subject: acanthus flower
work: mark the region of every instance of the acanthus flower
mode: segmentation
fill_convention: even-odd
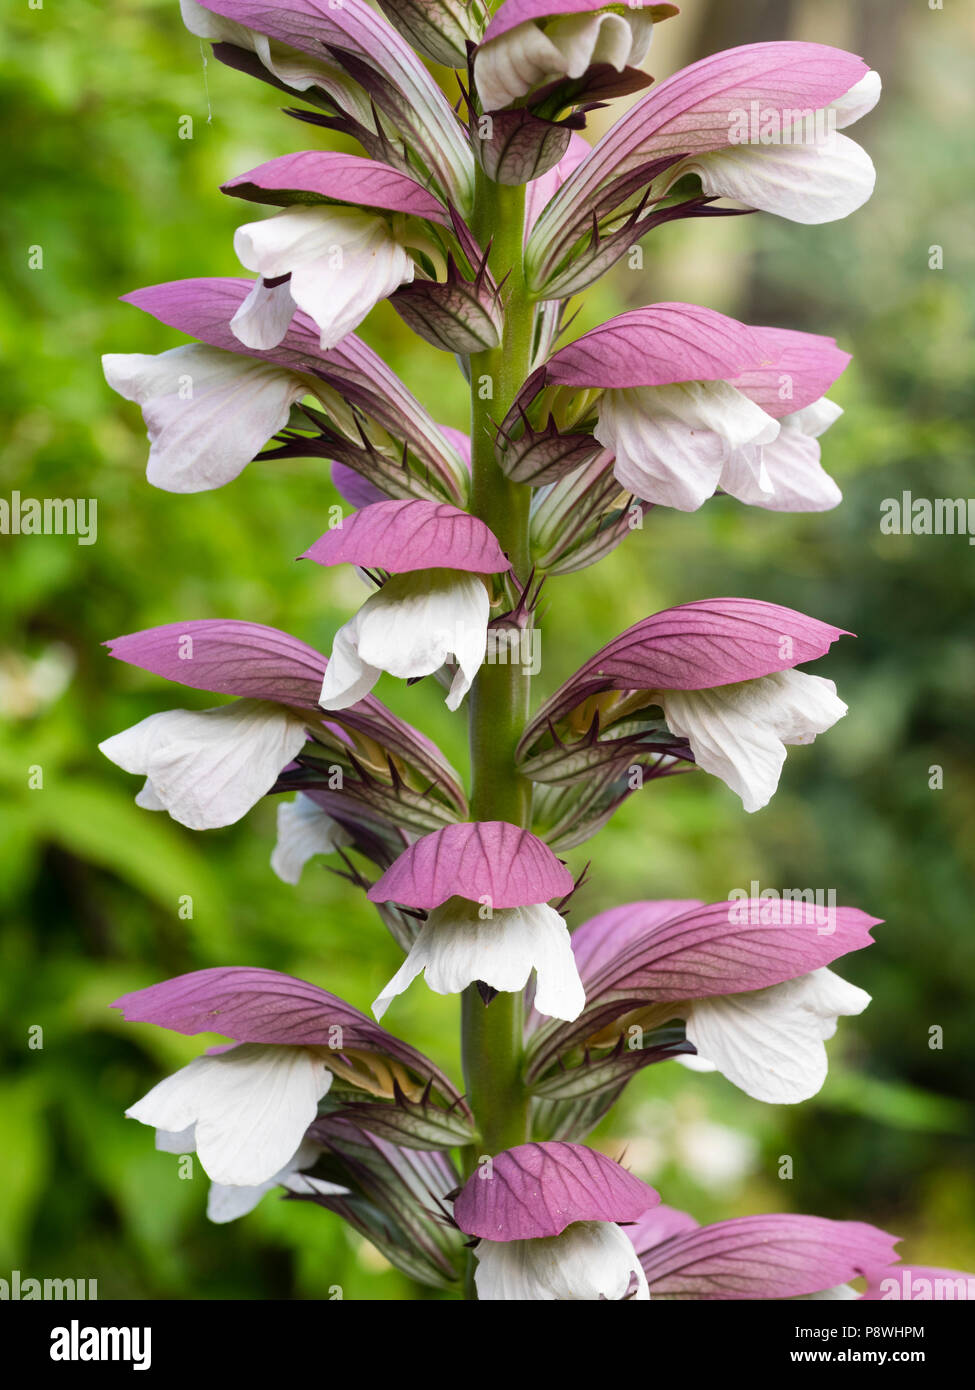
[[[133,292],[123,298],[171,327],[203,340],[156,356],[111,353],[102,360],[110,386],[142,405],[151,443],[148,480],[167,491],[194,492],[222,486],[236,477],[264,444],[288,423],[292,405],[310,395],[328,416],[303,410],[305,427],[328,423],[329,458],[344,444],[368,442],[369,450],[348,447],[344,457],[362,473],[382,479],[387,490],[463,501],[469,489],[469,469],[438,425],[376,353],[351,333],[336,348],[323,353],[315,323],[302,312],[295,313],[281,343],[265,352],[246,348],[230,329],[230,322],[254,287],[247,279],[218,278],[177,281]],[[316,453],[314,439],[297,435],[302,456]]]
[[[557,1142],[523,1144],[496,1155],[469,1178],[454,1202],[454,1219],[462,1231],[475,1238],[475,1280],[480,1300],[558,1301],[649,1300],[647,1281],[623,1223],[634,1223],[659,1204],[659,1194],[603,1154],[579,1145]]]
[[[321,350],[335,348],[380,301],[414,279],[415,263],[408,247],[425,242],[424,221],[445,224],[450,222],[444,205],[409,176],[376,160],[333,152],[309,151],[274,159],[222,186],[225,193],[255,201],[284,205],[284,210],[266,219],[237,228],[234,248],[243,265],[260,276],[231,321],[232,332],[247,348],[269,350],[282,342],[296,309],[305,310],[319,328]]]
[[[445,1105],[466,1112],[457,1090],[431,1062],[340,999],[311,984],[268,969],[216,968],[194,972],[121,996],[114,1004],[128,1021],[147,1022],[187,1035],[214,1031],[234,1040],[201,1056],[162,1081],[126,1111],[127,1115],[162,1132],[162,1146],[172,1151],[176,1142],[192,1146],[209,1178],[222,1187],[249,1189],[279,1182],[308,1162],[308,1150],[301,1150],[321,1103],[337,1080],[345,1096],[379,1098],[395,1106],[398,1094],[416,1100],[434,1090]]]
[[[665,1024],[682,1019],[693,1060],[702,1059],[750,1096],[768,1103],[796,1103],[817,1093],[828,1075],[825,1042],[835,1034],[838,1017],[863,1012],[871,997],[827,968],[840,956],[869,947],[877,920],[852,907],[831,908],[828,921],[817,906],[803,901],[779,903],[772,914],[767,901],[705,904],[688,901],[641,902],[610,909],[578,927],[571,942],[588,1001],[584,1013],[566,1025],[530,1020],[529,1073],[544,1096],[583,1089],[587,1067],[593,1065],[592,1090],[620,1087],[637,1068],[684,1053],[666,1038]],[[571,1087],[561,1065],[547,1085],[545,1078],[555,1062],[581,1046],[585,1054]],[[628,1046],[616,1055],[621,1038]],[[598,1062],[612,1053],[602,1070]]]
[[[102,751],[126,770],[145,774],[148,783],[136,800],[146,809],[163,810],[195,830],[232,824],[279,784],[318,796],[317,787],[328,787],[348,821],[418,819],[420,830],[466,813],[466,800],[452,768],[433,743],[370,696],[327,721],[317,703],[328,662],[319,652],[289,634],[258,624],[226,620],[196,620],[132,634],[107,642],[112,656],[186,686],[237,697],[232,703],[207,711],[176,710],[159,713],[102,744]],[[322,825],[310,826],[306,817],[303,832],[319,848],[284,842],[278,852],[278,869],[294,873],[303,852],[323,852]],[[346,842],[344,833],[329,828],[328,841],[334,848]]]
[[[565,897],[573,888],[573,878],[548,847],[529,832],[505,822],[474,822],[452,825],[418,840],[398,858],[367,894],[374,903],[395,902],[428,912],[404,963],[372,1005],[375,1015],[382,1017],[392,1000],[424,972],[427,985],[437,993],[457,993],[479,980],[496,991],[513,992],[525,987],[534,969],[537,977],[535,999],[539,1011],[568,1020],[577,1017],[586,1000],[573,958],[567,925],[548,900]]]
[[[382,501],[360,508],[319,539],[303,556],[321,565],[352,563],[363,568],[383,570],[392,575],[335,636],[331,659],[324,678],[319,702],[325,710],[342,710],[367,695],[383,670],[406,680],[434,674],[452,654],[458,665],[445,703],[455,710],[470,686],[486,654],[490,598],[482,576],[507,572],[511,567],[490,530],[478,519],[453,507],[418,501]]]
[[[711,200],[725,196],[798,222],[819,223],[845,217],[864,204],[872,194],[875,178],[872,162],[862,148],[837,131],[865,115],[880,97],[880,79],[859,57],[825,45],[797,42],[768,42],[722,51],[687,67],[653,89],[618,120],[556,194],[537,221],[528,244],[526,262],[530,286],[540,298],[582,289],[655,224],[657,206],[686,173],[699,176],[704,198],[691,198],[663,216],[707,214]],[[580,280],[570,268],[595,215],[602,230],[611,232],[632,214],[632,225],[610,260],[593,258],[591,272]],[[761,125],[778,121],[778,143],[761,140]],[[740,125],[757,108],[760,128],[754,137]]]
[[[523,734],[518,757],[531,776],[542,762],[540,781],[585,775],[592,761],[586,752],[587,730],[613,752],[660,744],[660,723],[651,716],[654,708],[661,710],[671,739],[682,743],[700,767],[723,781],[740,796],[747,812],[765,807],[777,788],[789,745],[811,742],[847,712],[831,680],[794,669],[825,654],[843,630],[778,605],[732,597],[684,604],[637,623],[596,654],[546,702]],[[564,730],[564,747],[554,740]]]
[[[601,392],[586,408],[597,413],[592,434],[615,456],[614,471],[621,486],[643,501],[687,511],[697,509],[719,489],[743,502],[775,510],[822,510],[838,504],[842,494],[821,467],[816,439],[841,412],[823,397],[851,360],[831,339],[792,331],[748,327],[711,310],[683,304],[659,304],[625,313],[582,336],[553,356],[544,370],[547,382],[571,391]]]

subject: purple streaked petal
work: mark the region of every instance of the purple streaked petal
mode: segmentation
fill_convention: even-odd
[[[620,388],[727,379],[774,364],[775,350],[760,332],[712,310],[684,303],[662,303],[624,313],[585,334],[556,353],[547,364],[547,380],[564,386]]]
[[[191,688],[282,703],[315,710],[327,659],[320,653],[295,637],[266,625],[234,620],[195,620],[182,623],[173,623],[112,639],[105,643],[112,657]]]
[[[573,876],[542,841],[527,831],[504,821],[466,822],[448,826],[418,840],[399,857],[370,890],[367,896],[374,902],[392,901],[431,911],[455,895],[473,901],[487,900],[496,909],[512,908],[563,897],[573,888]]]
[[[602,917],[609,920],[608,945],[621,935],[627,938],[618,953],[609,959],[593,950],[585,936],[582,943],[592,951],[586,969],[580,968],[591,1007],[609,998],[637,1003],[697,999],[761,989],[809,973],[843,956],[873,944],[871,929],[881,921],[856,908],[839,906],[828,909],[806,902],[778,902],[752,898],[697,906],[661,921],[657,903],[635,903]],[[629,910],[633,918],[622,932],[617,918]]]
[[[660,925],[704,906],[699,900],[659,900],[626,904],[610,909],[587,920],[572,933],[572,947],[578,969],[583,980],[594,978],[603,968],[612,962],[635,941],[639,940]]]
[[[729,382],[775,419],[799,411],[820,400],[844,371],[852,359],[850,354],[840,349],[833,338],[798,331],[761,327],[754,330],[773,348],[774,366],[746,371]]]
[[[820,658],[845,631],[782,606],[744,598],[720,598],[681,605],[649,617],[618,636],[580,668],[540,709],[521,742],[524,749],[541,731],[592,696],[608,690],[687,690],[706,689],[761,677]]]
[[[578,1221],[634,1222],[660,1201],[659,1194],[608,1157],[582,1145],[560,1142],[522,1144],[495,1156],[490,1169],[478,1168],[465,1184],[454,1205],[454,1218],[465,1233],[496,1242],[557,1236],[569,1225]]]
[[[688,1213],[663,1204],[645,1213],[637,1222],[627,1228],[627,1233],[639,1255],[642,1255],[663,1242],[693,1230],[699,1229],[700,1223]]]
[[[222,185],[222,191],[233,196],[260,201],[276,201],[272,199],[254,198],[254,192],[300,192],[316,194],[323,198],[364,207],[401,212],[450,226],[450,218],[443,204],[416,181],[393,167],[366,157],[334,151],[305,151],[272,159]]]
[[[776,1214],[733,1219],[680,1234],[646,1249],[640,1242],[639,1227],[631,1232],[649,1282],[652,1298],[689,1299],[787,1299],[832,1288],[873,1269],[889,1266],[895,1259],[893,1247],[899,1239],[868,1224],[798,1215]]]
[[[494,535],[480,519],[449,505],[420,500],[387,500],[373,503],[344,518],[342,524],[324,533],[302,556],[324,566],[349,563],[399,574],[440,567],[479,573],[502,573],[511,567]]]
[[[606,8],[605,0],[504,0],[485,31],[481,41],[485,43],[497,38],[518,25],[532,20],[541,21],[556,16],[585,13]],[[656,24],[679,13],[679,7],[671,3],[651,4],[645,11]]]
[[[429,1060],[344,1001],[314,985],[268,968],[220,967],[191,972],[121,996],[111,1006],[120,1009],[128,1022],[149,1022],[182,1034],[218,1033],[242,1043],[327,1047],[339,1053],[359,1049],[386,1055],[404,1064],[424,1079],[431,1079],[446,1098],[456,1100],[459,1093]]]
[[[405,440],[459,501],[467,485],[467,469],[439,427],[383,360],[354,334],[348,334],[336,348],[324,352],[319,345],[320,331],[308,315],[298,310],[281,344],[267,352],[245,348],[230,330],[230,321],[255,284],[244,278],[214,277],[175,281],[137,290],[121,297],[165,324],[214,347],[274,363],[291,371],[323,379],[345,399],[378,421],[396,437]]]

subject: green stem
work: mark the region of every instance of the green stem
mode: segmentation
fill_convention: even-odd
[[[471,357],[472,511],[492,529],[511,560],[516,575],[523,584],[530,568],[529,525],[530,488],[509,482],[498,466],[494,452],[495,429],[509,408],[529,371],[533,330],[533,310],[524,283],[523,244],[525,190],[495,184],[478,169],[473,229],[482,247],[491,244],[489,267],[497,283],[504,280],[505,324],[501,345]],[[471,1168],[480,1153],[492,1154],[525,1141],[529,1134],[529,1099],[522,1080],[523,1000],[521,993],[500,993],[486,1008],[475,985],[464,993],[462,1004],[462,1041],[465,1082],[480,1136],[478,1146],[469,1156]],[[483,665],[470,695],[470,740],[472,775],[471,819],[502,820],[528,827],[531,814],[530,784],[515,772],[515,749],[528,716],[531,677],[521,665],[511,662]]]

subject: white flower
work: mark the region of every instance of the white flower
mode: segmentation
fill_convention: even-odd
[[[146,776],[146,784],[135,800],[144,809],[165,810],[179,823],[196,830],[222,827],[236,822],[271,790],[281,770],[297,755],[307,738],[304,720],[278,705],[241,698],[227,705],[204,711],[175,710],[160,712],[99,744],[100,751],[125,771]]]
[[[384,671],[403,679],[425,676],[439,670],[451,653],[459,666],[445,703],[454,711],[470,687],[485,656],[490,602],[484,582],[476,575],[462,571],[439,569],[393,575],[336,634],[319,701],[323,709],[344,709],[366,696]]]
[[[305,863],[315,855],[331,853],[341,846],[351,844],[353,839],[351,834],[305,793],[299,792],[292,802],[279,802],[277,809],[277,839],[270,861],[273,872],[283,881],[290,884],[298,884]]]
[[[641,65],[649,52],[653,27],[652,19],[635,8],[624,14],[609,12],[568,15],[551,20],[542,27],[536,20],[525,21],[477,48],[474,69],[475,84],[484,112],[505,108],[536,87],[564,77],[579,78],[595,64],[611,64],[617,71]]]
[[[168,1133],[178,1133],[194,1126],[195,1148],[206,1174],[221,1186],[253,1188],[273,1180],[295,1156],[310,1124],[316,1118],[318,1102],[329,1090],[333,1075],[317,1049],[278,1045],[243,1044],[215,1054],[201,1056],[162,1081],[125,1112],[128,1117]]]
[[[766,805],[776,790],[786,755],[786,745],[807,743],[834,725],[847,712],[847,706],[837,697],[835,683],[825,678],[788,669],[754,680],[699,690],[658,692],[655,697],[663,709],[668,727],[678,736],[687,738],[698,766],[725,782],[741,799],[745,810],[752,813]]]
[[[613,1222],[587,1221],[571,1224],[559,1236],[501,1242],[480,1239],[474,1252],[478,1262],[474,1277],[480,1301],[568,1301],[623,1300],[635,1277],[634,1301],[649,1301],[650,1295],[647,1281],[633,1245],[622,1229]]]
[[[782,131],[783,144],[737,144],[681,162],[667,173],[668,186],[690,171],[699,175],[706,196],[727,197],[802,224],[818,224],[844,218],[863,205],[873,193],[876,175],[871,159],[856,142],[835,132],[853,123],[875,106],[881,94],[881,78],[872,71],[823,113],[817,113],[820,138],[809,139],[797,128]]]
[[[243,265],[261,276],[230,322],[232,331],[244,345],[264,351],[282,341],[296,305],[309,314],[319,328],[321,349],[332,348],[353,331],[372,308],[401,285],[413,280],[415,264],[383,218],[350,206],[300,205],[238,228],[234,240],[235,252]],[[289,275],[291,279],[270,289],[262,282]]]
[[[753,1098],[770,1103],[794,1103],[810,1098],[820,1090],[827,1076],[828,1064],[824,1042],[836,1033],[838,1017],[860,1014],[871,1000],[869,995],[824,967],[792,980],[758,990],[692,1001],[674,1008],[674,1017],[685,1017],[687,1038],[725,1077]]]
[[[105,354],[101,360],[107,383],[126,399],[141,405],[151,445],[147,468],[148,482],[170,492],[195,492],[219,487],[237,477],[269,439],[287,424],[292,405],[315,388],[302,376],[265,362],[198,344],[189,344],[157,354]]]
[[[266,1193],[278,1186],[296,1194],[343,1195],[349,1192],[346,1188],[309,1175],[299,1170],[312,1167],[321,1151],[320,1145],[304,1139],[295,1153],[283,1167],[264,1182],[253,1186],[233,1186],[211,1182],[208,1193],[207,1218],[215,1224],[225,1224],[253,1211]],[[156,1130],[155,1147],[160,1151],[180,1155],[196,1153],[195,1124],[178,1133]]]
[[[480,905],[456,897],[431,912],[421,928],[404,963],[372,1005],[375,1016],[381,1018],[391,1002],[424,970],[427,986],[439,994],[458,993],[477,980],[503,992],[519,992],[527,983],[533,969],[537,972],[534,1006],[540,1013],[567,1020],[575,1019],[585,1006],[585,997],[564,919],[546,903],[507,909],[494,909],[491,915],[482,917]]]
[[[779,436],[780,424],[729,382],[717,381],[606,390],[601,399],[595,437],[615,454],[614,474],[620,483],[641,500],[686,511],[696,510],[724,484],[732,462],[754,472],[756,484],[765,495],[773,491],[762,462],[762,447],[773,443]]]

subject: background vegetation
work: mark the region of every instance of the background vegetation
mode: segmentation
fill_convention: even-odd
[[[322,1297],[338,1282],[348,1297],[414,1297],[405,1280],[325,1212],[272,1198],[234,1227],[210,1227],[203,1218],[205,1180],[178,1181],[173,1157],[154,1153],[150,1134],[121,1113],[162,1074],[198,1052],[197,1042],[121,1022],[106,1005],[122,991],[218,962],[274,966],[317,981],[366,1008],[399,956],[370,909],[317,861],[292,891],[269,872],[274,806],[265,803],[235,828],[198,836],[133,806],[135,783],[99,756],[97,741],[160,708],[209,702],[106,659],[105,638],[185,617],[234,616],[287,628],[324,649],[361,594],[356,579],[291,563],[319,533],[334,492],[318,461],[255,466],[221,492],[177,498],[147,486],[141,417],[104,386],[101,351],[159,351],[180,339],[115,298],[134,287],[189,275],[238,274],[231,238],[242,208],[217,192],[218,182],[275,154],[308,147],[313,131],[280,115],[278,94],[202,58],[171,0],[81,1],[14,12],[5,26],[10,75],[0,96],[6,191],[0,312],[6,361],[1,495],[97,498],[99,535],[89,548],[68,537],[1,537],[3,617],[0,638],[1,1027],[7,1052],[0,1084],[0,1274],[97,1278],[100,1297]],[[841,972],[876,995],[869,1012],[840,1026],[822,1095],[799,1108],[760,1106],[718,1078],[663,1065],[642,1074],[595,1140],[702,1219],[783,1208],[872,1220],[903,1234],[909,1259],[975,1269],[972,1133],[975,805],[973,555],[963,537],[881,536],[880,503],[889,496],[969,497],[972,487],[971,36],[957,6],[934,12],[919,0],[685,2],[685,17],[662,28],[649,67],[658,75],[722,46],[766,37],[844,42],[885,70],[886,101],[857,131],[880,169],[876,199],[850,222],[812,229],[759,217],[665,227],[650,237],[644,271],[621,269],[589,300],[580,327],[653,299],[692,299],[747,319],[833,333],[857,356],[834,394],[848,412],[827,438],[827,463],[847,494],[843,508],[821,516],[775,516],[719,498],[693,516],[658,510],[609,563],[551,585],[540,686],[547,693],[607,638],[651,611],[694,598],[733,593],[786,603],[855,631],[817,669],[836,678],[851,714],[813,749],[793,749],[775,802],[751,818],[717,781],[694,775],[647,787],[592,844],[595,870],[573,920],[620,900],[673,896],[717,898],[746,885],[821,887],[886,919],[876,947],[843,963]],[[363,331],[447,424],[464,427],[464,394],[450,361],[414,341],[392,312],[380,307]],[[415,986],[392,1010],[388,1023],[457,1073],[455,1004]],[[385,682],[379,693],[465,765],[463,731],[432,681],[405,690]],[[28,246],[43,246],[43,269],[28,270]],[[28,767],[41,766],[44,789],[28,790]],[[931,245],[944,247],[944,270],[929,269]],[[26,1046],[33,1025],[43,1027],[43,1051]],[[932,1025],[944,1028],[943,1050],[927,1046]],[[793,1180],[777,1177],[784,1154],[794,1158]],[[191,921],[176,913],[183,894],[194,899]],[[184,115],[193,116],[193,139],[177,138]],[[943,790],[929,788],[932,766],[943,767]]]

